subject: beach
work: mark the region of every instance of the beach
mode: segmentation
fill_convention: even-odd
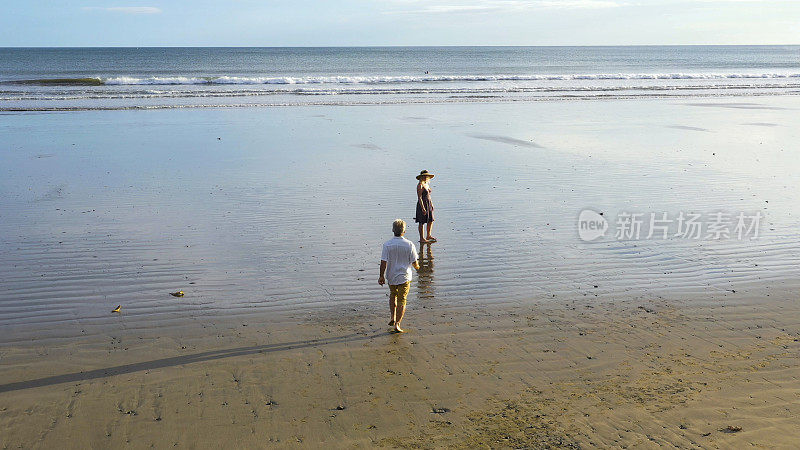
[[[792,448],[799,439],[794,421],[798,408],[798,227],[797,96],[776,96],[477,102],[386,105],[3,112],[0,198],[0,419],[2,447],[346,447],[719,447],[759,446]],[[412,283],[404,335],[388,334],[387,290],[377,285],[380,244],[390,237],[392,219],[413,220],[415,173],[432,170],[438,242],[420,249],[422,267]],[[603,213],[613,228],[621,214],[717,213],[764,215],[757,236],[691,239],[679,236],[606,236],[590,241],[579,236],[578,214],[587,209]]]
[[[772,290],[768,299],[757,289],[735,301],[725,298],[600,301],[579,299],[566,305],[547,303],[489,309],[477,307],[421,308],[413,304],[407,318],[409,334],[387,334],[382,311],[358,312],[347,310],[321,312],[293,322],[272,322],[253,317],[211,324],[178,334],[139,332],[109,335],[105,341],[73,342],[53,347],[4,348],[0,408],[4,448],[27,447],[271,447],[504,448],[689,447],[718,448],[745,447],[792,448],[798,439],[795,418],[798,412],[798,308],[791,289],[782,293]]]

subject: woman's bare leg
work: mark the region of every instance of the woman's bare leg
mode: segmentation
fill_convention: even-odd
[[[431,232],[433,223],[432,221],[427,223],[427,239],[433,241],[437,240],[431,234]]]
[[[424,243],[428,241],[424,238],[423,230],[424,231],[422,222],[420,223],[418,227],[420,239],[420,243]]]

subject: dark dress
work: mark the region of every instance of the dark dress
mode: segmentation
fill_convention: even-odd
[[[428,223],[434,221],[434,214],[433,216],[434,208],[431,199],[431,191],[430,187],[423,189],[422,193],[421,198],[422,203],[421,205],[419,197],[416,207],[416,211],[415,222],[422,224]],[[425,213],[422,212],[422,205],[423,203],[425,206]]]

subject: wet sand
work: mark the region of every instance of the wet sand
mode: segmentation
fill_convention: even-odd
[[[489,104],[48,113],[3,116],[0,159],[0,447],[19,447],[321,446],[460,447],[615,446],[796,447],[800,383],[796,380],[800,310],[796,303],[800,256],[797,140],[799,97],[683,101],[657,100]],[[413,177],[406,198],[397,189],[423,167],[438,173],[433,186],[439,242],[420,250],[422,268],[411,288],[405,336],[387,334],[386,290],[375,283],[380,249],[393,218],[413,215]],[[620,212],[762,212],[765,216],[759,240],[657,239],[580,241],[575,221],[584,207],[605,212],[610,219]]]
[[[437,307],[504,304],[547,298],[559,302],[589,296],[599,299],[738,291],[738,284],[800,277],[800,203],[797,196],[800,168],[794,146],[800,137],[800,96],[751,99],[637,100],[478,104],[84,112],[11,115],[0,123],[0,256],[0,344],[54,341],[105,336],[118,329],[156,330],[227,317],[274,314],[343,305],[359,308],[374,303],[377,292],[372,273],[391,221],[400,216],[413,224],[415,174],[424,168],[438,173],[432,188],[437,215],[434,271],[420,287]],[[611,222],[623,211],[645,214],[668,212],[673,220],[679,212],[764,214],[759,240],[649,239],[618,240],[611,236],[587,243],[578,238],[577,217],[586,208],[605,213]],[[125,313],[122,317],[107,313],[119,304]],[[742,123],[776,123],[776,127],[746,126]],[[179,300],[167,294],[179,290],[188,294]]]
[[[661,446],[720,448],[756,446],[793,448],[800,439],[795,420],[800,410],[800,308],[790,291],[767,291],[754,285],[742,298],[592,300],[578,299],[561,306],[550,302],[498,307],[427,308],[424,300],[412,304],[407,319],[408,334],[388,334],[383,309],[319,311],[302,319],[259,322],[251,319],[216,323],[212,334],[198,329],[158,337],[130,335],[47,347],[4,348],[0,373],[0,444],[3,448],[30,447],[260,447],[276,445],[291,447],[490,447],[623,447],[654,448]]]

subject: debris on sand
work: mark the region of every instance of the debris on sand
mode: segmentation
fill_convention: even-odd
[[[742,431],[742,427],[730,425],[726,427],[719,430],[726,433],[734,433]]]
[[[183,291],[177,291],[169,294],[175,297],[183,297],[185,295]]]
[[[118,306],[110,312],[114,313],[119,313],[121,310],[121,305],[118,305]]]

